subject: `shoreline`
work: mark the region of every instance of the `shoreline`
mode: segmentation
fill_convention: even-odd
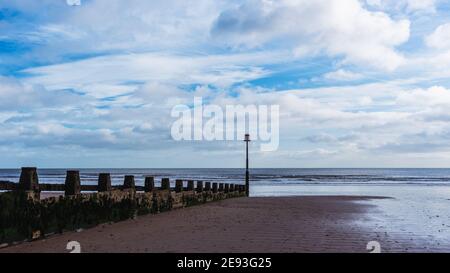
[[[298,196],[296,197],[255,197],[230,199],[158,214],[141,216],[136,219],[110,224],[104,224],[79,232],[69,232],[36,241],[23,243],[0,249],[0,252],[58,252],[67,253],[66,246],[68,241],[78,241],[81,245],[82,252],[174,252],[178,253],[189,252],[200,253],[215,252],[230,253],[285,252],[358,252],[367,253],[366,246],[369,241],[379,241],[383,252],[437,252],[450,248],[444,245],[439,246],[420,235],[401,231],[389,232],[380,225],[385,223],[386,215],[378,208],[377,203],[390,197],[372,196]]]

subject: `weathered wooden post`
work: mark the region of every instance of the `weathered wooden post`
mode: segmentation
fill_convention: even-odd
[[[195,187],[194,186],[194,181],[192,180],[188,180],[187,189],[189,191],[194,191]]]
[[[22,167],[21,172],[19,183],[19,190],[24,191],[28,191],[39,192],[39,182],[38,178],[37,169],[36,167]]]
[[[109,173],[100,173],[98,179],[98,192],[104,192],[111,191],[112,188],[111,183],[111,177]]]
[[[65,195],[68,196],[77,195],[81,193],[81,188],[80,175],[78,170],[68,170],[66,175],[65,186]]]
[[[175,183],[175,191],[178,192],[178,193],[183,191],[183,180],[181,180],[177,179]]]
[[[164,190],[170,190],[170,179],[168,178],[162,178],[161,183],[161,189]]]
[[[211,191],[211,182],[205,182],[205,186],[204,190],[207,191]]]
[[[225,190],[224,188],[225,193],[227,193],[231,190],[229,190],[230,188],[228,183],[225,184]]]
[[[130,189],[134,190],[135,188],[135,179],[134,175],[126,175],[124,178],[123,190],[124,189]]]
[[[212,185],[212,189],[213,193],[217,193],[218,191],[218,183],[213,183]]]
[[[223,192],[224,190],[224,183],[219,183],[219,192]]]
[[[145,178],[144,187],[144,191],[147,192],[151,192],[155,189],[154,182],[154,177],[148,176],[146,177]]]
[[[197,192],[203,192],[203,181],[197,181]]]

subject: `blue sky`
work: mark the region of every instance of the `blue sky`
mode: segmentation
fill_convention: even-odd
[[[170,127],[174,120],[169,114],[175,104],[192,104],[195,96],[202,96],[210,104],[257,104],[280,105],[280,145],[277,151],[261,152],[254,142],[251,154],[253,167],[450,167],[450,114],[450,6],[446,1],[434,0],[288,0],[208,1],[81,0],[81,6],[70,6],[63,0],[17,0],[0,2],[0,153],[0,167],[17,167],[28,165],[45,167],[243,167],[243,143],[236,141],[174,141],[170,135]]]

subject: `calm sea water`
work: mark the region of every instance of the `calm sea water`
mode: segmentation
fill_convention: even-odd
[[[450,185],[450,169],[337,169],[296,169],[251,169],[251,177],[252,185],[259,186],[304,185],[408,185]],[[96,184],[99,173],[106,172],[112,174],[112,183],[117,185],[122,183],[124,175],[135,175],[137,185],[142,185],[144,180],[145,176],[154,176],[157,181],[163,177],[168,177],[173,179],[190,179],[217,182],[244,183],[244,169],[214,169],[209,169],[80,169],[81,180],[83,184]],[[39,179],[41,183],[64,183],[66,169],[38,169]],[[20,169],[0,169],[0,181],[7,181],[18,182],[20,174]]]
[[[361,185],[374,184],[378,185],[409,184],[434,185],[450,185],[450,169],[251,169],[251,181],[256,185],[277,185],[290,184],[313,185],[328,185],[332,184],[343,185]],[[211,181],[215,181],[238,183],[244,183],[245,169],[80,169],[81,180],[83,184],[95,184],[99,173],[106,172],[112,175],[113,184],[120,184],[123,180],[123,175],[134,174],[138,185],[143,183],[145,176],[154,176],[158,180],[163,177]],[[39,179],[41,183],[64,183],[66,173],[66,169],[38,169]],[[7,181],[18,182],[20,174],[20,169],[0,169],[0,181]]]
[[[251,169],[251,195],[256,196],[278,196],[314,194],[327,195],[346,195],[378,195],[382,194],[392,196],[397,192],[401,193],[405,190],[399,190],[401,186],[408,186],[408,190],[415,188],[424,191],[432,189],[450,189],[450,169]],[[98,174],[104,172],[111,173],[113,186],[122,184],[124,175],[135,175],[136,185],[143,185],[145,176],[155,176],[157,186],[161,178],[169,177],[173,183],[176,179],[191,180],[197,180],[243,184],[245,169],[240,169],[80,169],[82,184],[93,185],[97,183]],[[64,183],[66,169],[38,169],[40,183]],[[20,174],[20,169],[0,169],[0,180],[18,182]]]

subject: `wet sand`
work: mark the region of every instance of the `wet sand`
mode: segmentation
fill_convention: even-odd
[[[375,203],[383,197],[346,196],[301,196],[299,197],[259,197],[231,199],[154,215],[141,216],[136,219],[113,224],[105,224],[79,232],[68,232],[61,235],[55,235],[46,239],[0,249],[0,252],[67,252],[66,247],[68,241],[78,241],[81,245],[81,252],[245,252],[367,252],[366,247],[369,241],[378,241],[383,252],[401,252],[446,251],[441,246],[427,245],[427,238],[408,233],[391,233],[379,228],[379,224],[375,219],[383,219],[383,215]]]

